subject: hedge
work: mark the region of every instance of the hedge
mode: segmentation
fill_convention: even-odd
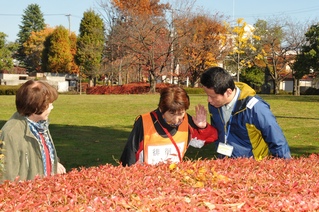
[[[149,83],[131,83],[129,84],[122,85],[104,86],[98,86],[90,87],[86,88],[86,93],[89,94],[142,94],[149,93],[150,89],[150,87]],[[188,94],[205,94],[203,89],[201,88],[193,88],[182,86]],[[164,87],[170,86],[172,84],[162,83],[157,83],[156,86],[156,92],[158,92]]]
[[[75,169],[66,174],[43,178],[38,178],[32,181],[16,182],[7,181],[0,186],[0,211],[142,211],[272,211],[319,211],[319,155],[310,155],[309,157],[295,158],[289,160],[281,159],[268,159],[260,161],[245,158],[233,159],[200,160],[194,161],[187,160],[178,164],[161,164],[154,166],[136,164],[130,167],[115,166],[108,164],[97,167],[83,168],[79,170]]]
[[[304,93],[304,95],[319,95],[319,89],[313,88],[311,87],[307,89]]]
[[[20,86],[14,86],[4,85],[0,85],[0,95],[15,95],[17,91]]]

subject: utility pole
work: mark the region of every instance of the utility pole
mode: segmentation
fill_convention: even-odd
[[[238,42],[238,46],[237,61],[237,75],[236,73],[237,77],[237,82],[241,81],[240,80],[240,61],[239,48],[240,42]]]
[[[233,6],[232,10],[233,9],[232,14],[233,18],[232,16],[233,19],[233,21],[235,24],[235,20],[234,16],[235,12],[235,0],[233,0]]]
[[[240,52],[240,46],[239,33],[237,36],[238,40],[237,55],[237,75],[236,73],[237,77],[236,75],[237,79],[237,82],[239,82],[240,74],[240,57],[239,52],[240,54],[239,50]],[[233,22],[235,27],[235,14],[234,16],[235,12],[235,0],[233,0]]]
[[[171,50],[170,49],[171,53],[171,80],[170,78],[171,84],[174,84],[174,76],[173,78],[174,70],[174,45],[173,47],[174,39],[174,32],[175,34],[173,22],[174,20],[174,11],[172,8],[171,12],[172,16],[171,19],[172,17],[171,24]]]
[[[68,17],[69,29],[69,36],[71,34],[70,25],[70,18],[71,14],[66,14],[68,15],[64,15]]]

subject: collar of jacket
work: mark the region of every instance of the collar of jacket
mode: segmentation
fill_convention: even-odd
[[[13,118],[20,121],[22,125],[23,123],[24,127],[25,133],[26,136],[36,140],[35,136],[34,136],[29,127],[25,116],[23,116],[17,112],[15,114],[14,112]]]
[[[245,83],[239,82],[235,82],[235,84],[240,90],[240,94],[237,101],[234,109],[232,113],[233,115],[246,109],[246,106],[249,101],[252,97],[256,96],[256,91],[250,87],[250,86]]]

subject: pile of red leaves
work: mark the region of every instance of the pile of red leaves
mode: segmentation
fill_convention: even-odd
[[[150,91],[150,87],[149,83],[133,83],[129,84],[122,85],[104,86],[98,86],[90,87],[86,88],[86,94],[144,94],[149,92]],[[170,84],[168,84],[161,83],[156,85],[156,91],[157,91],[162,88],[167,86]]]
[[[231,159],[187,161],[177,164],[161,164],[156,166],[138,165],[126,167],[107,165],[98,167],[84,168],[79,171],[75,170],[63,175],[22,182],[6,182],[0,186],[0,211],[319,211],[319,155],[312,155],[308,157],[288,160],[280,159],[273,159],[258,161],[251,159]]]

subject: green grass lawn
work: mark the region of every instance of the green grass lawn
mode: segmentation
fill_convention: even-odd
[[[73,168],[95,166],[110,163],[116,165],[127,139],[135,119],[137,115],[148,112],[156,108],[159,100],[159,94],[146,94],[142,95],[60,95],[54,106],[50,116],[50,129],[61,161],[66,167],[68,171]],[[271,108],[287,139],[294,157],[306,155],[312,153],[319,152],[319,96],[282,96],[264,95],[263,97],[271,106]],[[15,96],[0,96],[0,128],[5,122],[15,111]],[[201,149],[189,148],[186,157],[194,159],[203,158],[214,158],[214,150],[213,145],[208,145]],[[195,113],[194,107],[198,104],[208,105],[206,95],[198,94],[190,94],[191,106],[188,111],[191,115]]]

